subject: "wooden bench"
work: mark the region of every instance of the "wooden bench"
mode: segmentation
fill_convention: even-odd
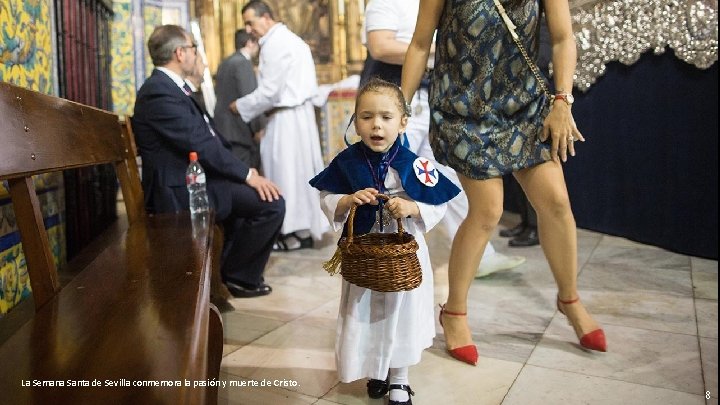
[[[218,380],[222,350],[222,321],[216,308],[209,302],[211,271],[219,250],[212,214],[191,218],[189,212],[146,216],[132,138],[115,114],[0,82],[0,180],[7,180],[27,264],[35,306],[33,317],[0,346],[0,402],[13,404],[84,403],[134,403],[191,404],[216,402],[218,387],[208,383]],[[60,288],[31,175],[106,163],[114,164],[123,194],[127,218],[109,229],[67,266],[78,274],[65,286]]]

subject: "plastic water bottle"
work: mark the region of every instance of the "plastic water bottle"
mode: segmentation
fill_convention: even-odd
[[[189,157],[190,163],[186,172],[186,183],[189,194],[189,201],[190,211],[192,215],[205,213],[209,211],[209,202],[206,189],[206,177],[203,169],[198,160],[197,152],[190,152]]]

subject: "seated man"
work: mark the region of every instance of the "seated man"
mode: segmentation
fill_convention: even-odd
[[[190,90],[183,80],[192,74],[196,66],[197,50],[192,36],[179,26],[165,25],[155,28],[148,41],[149,53],[156,68],[138,91],[132,124],[142,161],[142,178],[146,209],[151,213],[173,212],[189,209],[189,200],[185,179],[189,152],[196,151],[206,174],[209,200],[215,211],[216,222],[224,224],[225,234],[221,271],[223,280],[234,297],[253,297],[269,294],[273,289],[263,281],[263,273],[275,240],[281,227],[285,211],[285,204],[276,185],[250,168],[232,154],[229,145],[190,96]]]

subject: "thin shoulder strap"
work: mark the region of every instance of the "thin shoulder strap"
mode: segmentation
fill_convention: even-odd
[[[535,63],[531,60],[516,31],[515,32],[516,27],[511,20],[499,0],[493,0],[495,5],[513,40],[516,44],[529,67],[536,79],[543,93],[550,98],[550,93],[544,79],[542,77],[539,72],[539,69]]]

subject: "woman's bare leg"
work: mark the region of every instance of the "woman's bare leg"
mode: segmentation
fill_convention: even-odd
[[[558,287],[558,296],[560,300],[569,301],[578,298],[577,283],[577,238],[576,225],[571,209],[561,164],[550,161],[533,167],[516,172],[515,175],[537,213],[539,237],[540,242]],[[578,338],[599,327],[586,310],[582,303],[578,301],[575,305],[563,305],[563,310],[573,325]]]
[[[469,201],[469,208],[467,217],[461,224],[453,241],[448,268],[449,296],[445,307],[447,311],[457,313],[466,313],[468,292],[486,245],[502,214],[503,208],[503,185],[501,177],[485,180],[473,180],[459,174],[460,181]],[[472,338],[466,317],[461,317],[446,315],[442,318],[447,347],[451,350],[460,347],[472,344]]]

